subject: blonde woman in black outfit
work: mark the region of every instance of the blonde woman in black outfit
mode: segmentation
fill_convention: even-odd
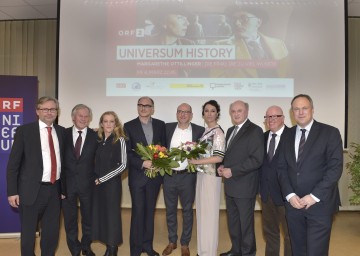
[[[113,256],[117,255],[118,247],[123,241],[122,235],[121,212],[121,202],[122,186],[120,174],[126,169],[127,156],[126,151],[125,136],[121,122],[115,112],[109,111],[102,114],[100,119],[98,133],[99,143],[95,159],[95,172],[97,176],[95,183],[93,217],[93,240],[97,240],[106,244],[107,248],[104,256]]]

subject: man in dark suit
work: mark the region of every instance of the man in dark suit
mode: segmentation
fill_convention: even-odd
[[[177,232],[177,213],[178,199],[180,199],[183,211],[183,228],[180,241],[181,247],[181,256],[190,256],[189,245],[191,238],[193,222],[193,205],[195,197],[196,177],[196,173],[189,172],[187,168],[188,164],[187,160],[182,162],[179,162],[180,166],[174,169],[173,170],[173,176],[165,175],[163,187],[167,221],[169,243],[162,253],[163,256],[170,255],[173,250],[177,248],[177,241],[178,237]],[[192,109],[190,105],[186,103],[181,103],[177,109],[177,118],[178,122],[168,123],[166,125],[166,143],[167,148],[179,147],[182,143],[198,141],[205,129],[190,122],[193,116]]]
[[[264,155],[263,165],[260,170],[260,192],[262,212],[262,221],[263,233],[266,244],[265,252],[265,256],[280,256],[280,225],[282,226],[284,237],[284,256],[292,256],[290,241],[285,213],[284,201],[278,180],[277,169],[278,158],[282,151],[283,139],[289,130],[287,126],[285,126],[284,121],[285,118],[282,109],[278,106],[272,106],[268,108],[264,117],[266,126],[269,130],[264,133],[264,151],[268,153]]]
[[[150,256],[156,256],[160,254],[153,249],[154,225],[154,216],[156,203],[160,188],[163,178],[159,175],[154,178],[150,178],[145,175],[144,170],[152,167],[152,162],[149,160],[142,160],[140,156],[134,151],[138,142],[144,145],[155,144],[166,145],[165,124],[163,121],[151,117],[154,112],[154,101],[148,97],[141,97],[137,102],[138,117],[124,124],[125,131],[128,138],[127,143],[127,150],[129,162],[129,186],[132,203],[132,211],[130,233],[130,252],[131,256],[138,256],[143,252]]]
[[[35,236],[39,219],[41,223],[41,240],[40,245],[42,255],[54,255],[57,247],[59,235],[60,211],[60,179],[62,159],[64,127],[54,124],[59,108],[59,103],[55,98],[49,97],[42,97],[37,101],[36,111],[39,120],[35,122],[23,125],[17,128],[7,168],[7,191],[9,204],[15,208],[19,208],[21,224],[21,256],[34,256]]]
[[[218,169],[219,175],[224,177],[224,186],[225,190],[229,233],[231,238],[232,246],[231,251],[219,254],[222,256],[248,256],[256,254],[256,245],[254,227],[254,211],[256,196],[258,189],[258,173],[262,163],[264,155],[264,145],[263,132],[261,128],[253,123],[248,118],[248,112],[249,108],[248,104],[242,101],[236,101],[230,105],[230,114],[234,126],[228,129],[226,136],[227,146],[223,163]]]
[[[297,125],[291,128],[284,141],[284,148],[283,153],[279,160],[279,176],[282,192],[287,201],[285,205],[293,256],[311,256],[328,255],[329,245],[333,214],[338,211],[340,204],[340,200],[338,188],[338,181],[341,177],[343,165],[343,155],[342,140],[338,129],[328,125],[318,122],[313,119],[314,108],[312,99],[307,95],[301,94],[294,97],[291,103],[291,107],[292,113]]]
[[[83,255],[95,255],[91,249],[91,233],[92,211],[93,191],[95,183],[94,164],[95,153],[98,145],[96,132],[88,128],[88,126],[92,118],[92,112],[90,108],[83,104],[78,104],[72,110],[71,115],[74,126],[66,129],[64,143],[64,154],[63,171],[66,182],[62,182],[62,186],[65,187],[63,194],[67,197],[62,202],[63,213],[68,247],[73,256],[78,256],[82,250]],[[81,243],[78,238],[78,199],[80,203],[80,207],[82,231]]]

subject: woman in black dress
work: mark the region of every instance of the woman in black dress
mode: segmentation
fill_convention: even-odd
[[[123,127],[118,117],[115,112],[109,111],[102,114],[100,119],[98,132],[99,142],[95,160],[95,172],[97,176],[95,183],[93,211],[93,240],[98,240],[106,244],[107,248],[104,256],[112,256],[117,255],[118,247],[123,241],[122,234],[121,211],[121,202],[122,186],[120,174],[125,170],[127,161],[125,138]]]

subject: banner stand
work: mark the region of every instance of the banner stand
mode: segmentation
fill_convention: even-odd
[[[38,97],[38,79],[34,76],[0,76],[0,135],[1,133],[0,142],[0,215],[0,238],[20,238],[20,233],[21,227],[19,214],[17,209],[11,207],[8,202],[7,194],[6,169],[15,133],[17,127],[23,124],[34,122],[37,118],[35,110]]]

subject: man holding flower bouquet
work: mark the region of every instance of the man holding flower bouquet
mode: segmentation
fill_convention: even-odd
[[[154,220],[155,208],[157,199],[162,181],[160,174],[153,178],[147,177],[144,170],[152,168],[152,160],[142,160],[140,155],[135,152],[138,143],[146,146],[152,144],[165,145],[165,122],[151,117],[154,112],[154,101],[149,97],[141,97],[138,101],[137,105],[138,117],[124,124],[125,131],[128,138],[127,144],[129,165],[129,186],[132,203],[132,211],[130,233],[130,252],[131,256],[140,256],[143,251],[149,256],[157,256],[160,254],[153,249],[154,227]]]
[[[187,159],[179,162],[179,167],[173,169],[172,176],[168,175],[164,175],[164,182],[163,186],[164,194],[164,199],[166,207],[166,213],[169,243],[162,253],[163,256],[170,255],[173,250],[177,248],[177,242],[178,238],[177,231],[177,213],[178,199],[180,199],[183,211],[183,225],[182,234],[180,240],[182,256],[189,256],[190,254],[188,246],[191,238],[193,222],[193,205],[195,197],[196,176],[195,172],[191,172],[188,168],[188,162]],[[190,123],[192,119],[193,115],[191,106],[187,103],[183,103],[178,106],[176,114],[177,120],[179,122],[167,123],[166,126],[166,142],[167,148],[177,148],[181,149],[181,146],[187,143],[191,143],[199,140],[204,131],[203,127]]]

